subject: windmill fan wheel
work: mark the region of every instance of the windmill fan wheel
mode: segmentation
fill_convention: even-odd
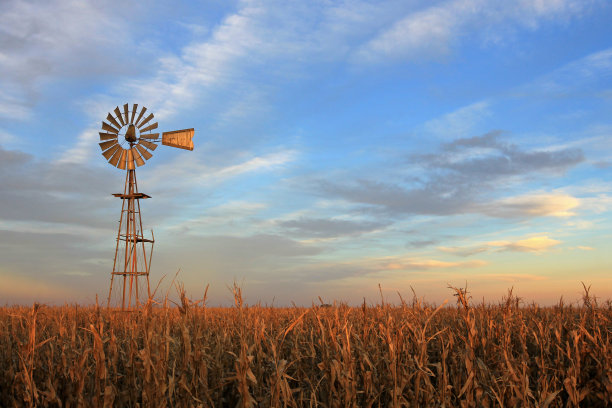
[[[109,163],[118,168],[132,170],[137,166],[145,165],[146,160],[150,159],[160,140],[159,133],[151,133],[152,130],[157,129],[158,123],[150,123],[155,116],[151,113],[145,115],[148,108],[144,107],[138,112],[138,104],[133,104],[130,111],[129,104],[125,104],[122,111],[117,105],[113,112],[108,113],[106,121],[102,121],[99,144],[102,150],[102,154]]]

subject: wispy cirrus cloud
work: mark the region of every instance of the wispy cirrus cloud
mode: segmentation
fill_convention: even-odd
[[[452,261],[444,261],[432,259],[422,259],[409,258],[405,259],[395,260],[381,266],[381,269],[388,270],[419,270],[457,268],[470,268],[479,267],[487,265],[487,262],[483,260],[476,260],[456,262]]]
[[[504,2],[492,2],[481,0],[452,0],[437,2],[425,8],[409,10],[399,17],[389,28],[381,30],[379,34],[365,43],[362,47],[355,52],[355,59],[359,61],[372,62],[384,61],[390,59],[413,60],[424,57],[437,58],[447,55],[453,47],[460,43],[462,38],[475,32],[483,43],[499,43],[504,41],[502,33],[507,36],[518,28],[532,30],[538,28],[541,23],[552,20],[565,20],[576,17],[589,10],[589,7],[598,1],[550,0],[537,2],[525,1],[508,3]]]
[[[531,252],[540,253],[547,251],[561,243],[562,242],[551,238],[547,236],[536,236],[515,241],[491,241],[486,244],[489,246],[499,248],[506,251]]]
[[[438,118],[427,121],[423,126],[424,130],[437,136],[444,139],[454,139],[460,137],[467,137],[473,129],[475,125],[479,123],[485,118],[490,115],[490,103],[486,101],[479,101],[455,110],[455,111],[445,114]]]
[[[560,217],[568,217],[576,215],[574,210],[580,206],[581,200],[568,194],[560,193],[545,193],[537,192],[514,196],[495,200],[489,203],[476,205],[482,213],[492,216],[504,218],[539,217],[543,216]]]
[[[564,97],[584,97],[588,95],[606,99],[610,98],[610,89],[602,88],[601,83],[602,79],[608,78],[612,78],[612,48],[608,48],[587,55],[571,62],[533,80],[512,92],[513,96],[545,96],[557,98]]]
[[[462,247],[438,247],[439,251],[459,256],[465,257],[488,252],[500,252],[505,251],[524,252],[541,253],[546,252],[561,244],[561,241],[551,238],[546,235],[538,235],[516,240],[507,240],[491,241],[472,246]]]
[[[277,170],[290,163],[297,157],[297,152],[293,150],[282,150],[265,154],[255,155],[245,152],[237,154],[232,158],[239,163],[208,164],[199,157],[187,154],[178,156],[170,162],[159,165],[152,169],[144,176],[144,180],[164,180],[169,183],[168,187],[174,190],[179,188],[190,189],[199,185],[215,185],[245,174]],[[157,183],[161,188],[164,184]]]

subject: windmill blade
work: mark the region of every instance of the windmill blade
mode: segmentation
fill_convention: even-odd
[[[173,147],[189,150],[193,150],[194,147],[192,138],[194,134],[194,129],[192,128],[190,129],[186,129],[168,132],[164,132],[162,135],[162,144]]]
[[[158,123],[157,122],[153,124],[149,126],[148,126],[145,128],[140,130],[141,133],[149,131],[157,128],[158,127]]]
[[[129,124],[129,112],[128,110],[129,106],[126,102],[126,104],[124,104],[124,120],[126,124]]]
[[[117,139],[118,135],[116,134],[109,133],[99,132],[101,142],[102,141],[114,139]]]
[[[121,112],[118,106],[117,106],[114,111],[122,126],[126,125],[125,124],[123,120]]]
[[[116,144],[101,154],[108,160],[110,160],[113,155],[117,152],[117,150],[121,148],[122,147],[118,144]]]
[[[146,140],[140,140],[139,143],[145,147],[153,151],[157,148],[157,145],[153,143]]]
[[[159,139],[159,133],[154,133],[152,134],[144,134],[146,135],[141,134],[140,137],[141,138],[147,139],[151,139],[155,140]]]
[[[132,147],[131,149],[131,153],[134,158],[135,161],[137,166],[139,167],[145,164],[145,162],[141,156],[138,151],[135,147]]]
[[[145,160],[149,160],[152,156],[152,154],[145,148],[139,144],[138,144],[135,146]]]
[[[116,140],[111,140],[107,141],[100,143],[99,144],[102,150],[103,151],[104,151],[117,144],[118,144]]]
[[[123,170],[126,168],[126,164],[127,154],[126,155],[127,150],[123,149],[122,148],[120,158],[119,158],[117,167]]]
[[[135,116],[138,106],[138,104],[133,104],[133,106],[131,118],[130,123],[134,124],[134,120]]]
[[[119,131],[110,125],[105,122],[102,122],[102,129],[114,134],[118,134]]]
[[[109,163],[115,167],[117,167],[119,160],[123,152],[123,149],[119,146],[118,145],[119,149],[118,149],[114,152],[113,156],[109,159]]]
[[[120,129],[122,127],[110,113],[109,112],[106,119],[111,123],[118,129]]]
[[[152,114],[149,115],[149,116],[136,126],[139,128],[139,129],[147,123],[152,119],[153,119],[154,115]]]
[[[130,150],[127,150],[127,166],[128,170],[133,170],[135,169],[134,158],[132,151],[132,149],[128,149]]]
[[[145,107],[144,106],[140,113],[138,117],[134,123],[136,126],[137,124],[141,119],[144,113],[146,112],[147,108]]]

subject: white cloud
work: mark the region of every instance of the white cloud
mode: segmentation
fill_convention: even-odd
[[[528,252],[542,253],[561,243],[562,242],[548,237],[549,236],[536,236],[515,241],[493,241],[487,242],[487,245],[509,251]]]
[[[79,134],[77,138],[77,143],[72,147],[65,151],[57,161],[59,164],[74,163],[83,164],[88,162],[95,150],[91,147],[96,146],[99,142],[99,134],[98,136],[99,129],[89,128]]]
[[[595,196],[582,198],[582,207],[586,210],[591,211],[597,214],[602,213],[608,212],[612,206],[612,196],[605,194],[598,194]]]
[[[574,209],[580,206],[582,200],[567,194],[561,193],[529,193],[523,195],[500,199],[483,205],[479,206],[483,213],[493,216],[507,218],[522,217],[526,216],[531,217],[549,216],[556,217],[569,217],[575,215]]]
[[[409,258],[403,259],[394,260],[388,263],[381,265],[380,268],[384,270],[408,270],[431,269],[463,268],[473,268],[487,265],[487,262],[483,260],[475,260],[454,262],[452,261],[443,261],[432,259],[418,259]]]
[[[213,29],[210,38],[203,42],[195,41],[185,46],[178,55],[165,56],[158,61],[159,68],[154,77],[132,81],[126,84],[129,93],[139,100],[147,101],[159,118],[167,118],[172,116],[187,104],[205,101],[210,94],[211,88],[240,83],[245,70],[257,64],[257,60],[266,60],[278,54],[281,50],[262,24],[268,10],[263,6],[259,6],[254,3],[244,3],[244,7],[240,8],[237,12],[226,17],[218,26]],[[279,36],[281,40],[287,33],[280,32]],[[228,109],[232,111],[236,108],[231,105]]]
[[[535,94],[543,94],[559,96],[570,96],[576,92],[584,93],[584,89],[589,89],[596,94],[600,94],[602,90],[600,85],[602,78],[612,77],[612,48],[607,48],[571,62],[533,81],[527,85],[519,89],[517,93],[523,93],[531,95]]]
[[[448,3],[443,6],[435,6],[425,10],[412,13],[407,17],[398,21],[390,28],[368,42],[357,54],[356,58],[368,61],[388,57],[413,59],[417,57],[442,55],[447,53],[452,34],[458,21],[453,5],[449,7]]]
[[[566,226],[572,228],[572,229],[583,230],[588,230],[592,229],[595,225],[594,221],[588,220],[577,220],[573,221],[569,221],[565,223]]]
[[[280,151],[241,159],[239,163],[215,167],[208,165],[196,156],[192,155],[181,155],[171,162],[160,165],[145,174],[145,180],[156,180],[155,184],[161,189],[165,184],[171,189],[181,188],[192,189],[199,185],[215,185],[241,175],[255,172],[275,170],[289,163],[295,159],[296,154],[295,150],[282,150]]]
[[[477,254],[495,251],[507,251],[526,252],[543,253],[559,245],[561,241],[550,238],[544,234],[521,239],[506,240],[490,241],[472,246],[460,247],[438,247],[437,249],[443,252],[453,254],[459,256],[466,257]]]
[[[411,10],[389,27],[367,42],[355,53],[355,60],[363,62],[376,62],[399,59],[417,61],[425,57],[437,57],[447,54],[452,46],[461,41],[461,38],[475,31],[486,42],[501,42],[503,37],[500,33],[512,32],[515,28],[537,29],[542,21],[558,19],[565,20],[577,16],[592,4],[599,1],[554,0],[499,2],[480,0],[452,0],[440,2],[422,10]]]
[[[423,126],[424,130],[439,137],[449,139],[454,139],[458,137],[463,137],[470,136],[474,128],[485,118],[490,115],[489,104],[487,101],[481,101],[460,108],[454,111],[437,118],[427,121]]]
[[[273,153],[263,156],[255,157],[244,162],[220,169],[209,176],[209,178],[214,178],[218,180],[233,177],[245,173],[263,170],[268,170],[285,164],[293,160],[295,155],[295,151],[280,151],[282,152]]]

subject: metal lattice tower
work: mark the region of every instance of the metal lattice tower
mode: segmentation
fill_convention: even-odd
[[[149,272],[153,249],[154,239],[152,234],[151,239],[144,238],[139,200],[151,197],[145,194],[138,192],[135,170],[127,170],[125,186],[123,193],[112,194],[122,200],[122,208],[117,237],[115,255],[107,305],[110,305],[113,293],[113,284],[116,276],[123,277],[121,284],[121,292],[117,295],[121,300],[121,309],[130,309],[133,305],[137,307],[140,303],[143,295],[142,291],[146,283],[146,299],[150,298]],[[150,244],[148,255],[144,244]]]
[[[129,104],[125,104],[122,111],[117,106],[113,114],[109,113],[106,118],[107,122],[103,121],[100,135],[102,154],[110,164],[126,172],[124,192],[112,195],[122,199],[122,208],[117,236],[115,254],[107,307],[122,305],[121,310],[136,308],[151,296],[149,278],[154,239],[152,231],[150,239],[144,237],[141,217],[140,200],[151,197],[138,191],[136,175],[136,168],[145,164],[159,144],[193,151],[193,142],[194,128],[162,133],[161,140],[158,133],[150,133],[159,126],[157,122],[147,125],[155,117],[152,113],[143,118],[147,108],[143,107],[138,115],[138,105],[134,104],[130,111]],[[120,285],[115,285],[117,277]]]

